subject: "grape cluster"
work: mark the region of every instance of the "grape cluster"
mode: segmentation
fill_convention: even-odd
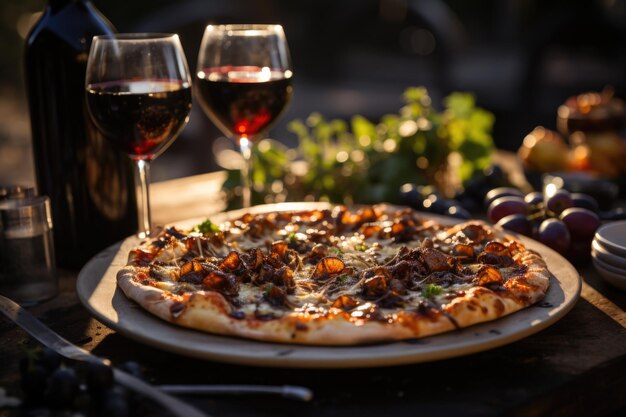
[[[48,348],[27,351],[20,361],[21,385],[23,396],[24,416],[48,415],[52,412],[69,413],[73,416],[116,416],[123,417],[136,414],[137,408],[137,398],[123,387],[114,384],[113,369],[102,363],[78,363],[73,366],[63,361],[60,355]],[[142,376],[141,367],[135,362],[126,362],[119,368],[138,377]]]
[[[400,194],[403,204],[407,205],[421,211],[437,214],[450,216],[461,219],[469,219],[471,216],[468,210],[465,209],[458,200],[446,198],[433,186],[426,186],[411,184],[406,184],[401,187]]]
[[[545,196],[540,192],[532,192],[525,195],[518,189],[507,187],[501,187],[489,191],[485,197],[488,218],[502,228],[534,238],[565,256],[572,261],[583,262],[589,259],[591,242],[596,230],[602,223],[598,214],[598,204],[595,199],[587,195],[578,193],[571,193],[564,189],[557,190],[549,196]]]

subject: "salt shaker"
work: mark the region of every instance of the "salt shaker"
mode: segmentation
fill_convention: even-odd
[[[49,197],[43,196],[34,196],[29,192],[13,194],[8,193],[6,199],[0,199],[0,294],[4,295],[23,305],[33,305],[56,296],[58,292],[58,282],[56,271],[52,233],[53,229]]]

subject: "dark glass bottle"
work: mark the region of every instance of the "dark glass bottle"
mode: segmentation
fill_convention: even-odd
[[[113,33],[113,27],[88,0],[49,0],[45,11],[28,36],[25,53],[25,72],[30,110],[34,159],[38,192],[51,198],[57,261],[58,266],[74,268],[81,266],[98,251],[119,240],[137,231],[137,214],[132,166],[128,158],[115,150],[97,130],[88,115],[85,103],[85,72],[92,36]]]

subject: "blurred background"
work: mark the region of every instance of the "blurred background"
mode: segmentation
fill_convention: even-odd
[[[556,107],[572,95],[612,85],[618,97],[626,98],[626,0],[541,1],[537,0],[490,0],[470,2],[459,0],[231,0],[227,2],[214,0],[95,0],[95,4],[120,32],[179,32],[191,69],[195,68],[197,53],[206,23],[254,22],[283,24],[291,50],[294,70],[294,95],[289,109],[268,136],[290,145],[295,144],[296,137],[286,129],[287,121],[306,117],[316,110],[328,118],[348,119],[358,113],[376,122],[383,114],[396,112],[403,105],[401,94],[406,87],[422,85],[427,87],[437,107],[443,97],[453,91],[474,92],[478,105],[495,114],[494,140],[499,148],[513,150],[518,148],[525,135],[538,125],[555,128]],[[35,184],[30,144],[30,129],[22,70],[24,39],[46,4],[44,0],[0,0],[0,169],[0,183]],[[156,181],[219,170],[212,154],[212,143],[221,135],[199,108],[195,106],[188,126],[172,147],[154,162],[152,180]]]

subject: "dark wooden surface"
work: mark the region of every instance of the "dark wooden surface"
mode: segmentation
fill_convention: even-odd
[[[585,281],[581,298],[570,313],[546,330],[507,346],[463,357],[429,363],[383,368],[344,370],[317,370],[279,369],[237,366],[182,357],[146,346],[123,337],[92,318],[80,304],[74,290],[76,271],[60,271],[61,296],[29,310],[70,341],[118,364],[128,360],[136,360],[145,367],[147,379],[154,383],[215,383],[296,384],[314,389],[315,399],[308,404],[274,397],[208,397],[187,399],[215,417],[237,416],[411,416],[620,416],[626,414],[626,295],[603,282],[589,265],[578,268]],[[35,344],[24,332],[2,318],[0,324],[0,385],[13,395],[19,395],[18,358],[24,347]],[[20,415],[16,410],[0,410],[0,415]]]

